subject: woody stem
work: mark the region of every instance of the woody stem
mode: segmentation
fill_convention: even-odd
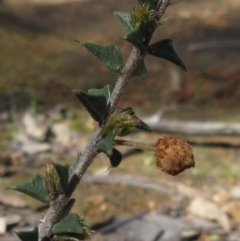
[[[142,149],[148,151],[154,151],[155,153],[156,147],[152,145],[148,145],[143,143],[133,142],[134,141],[120,140],[114,140],[114,145],[125,146],[131,147],[139,149]]]

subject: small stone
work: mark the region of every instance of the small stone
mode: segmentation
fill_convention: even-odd
[[[6,232],[7,222],[7,221],[5,217],[0,217],[0,234],[4,234]]]
[[[230,197],[234,199],[239,199],[240,197],[240,186],[236,186],[232,188],[230,192]]]
[[[230,232],[231,228],[229,217],[227,215],[218,205],[213,202],[206,200],[202,198],[196,198],[192,200],[189,206],[188,210],[192,215],[196,215],[198,217],[205,218],[209,220],[214,220],[218,222],[221,225],[225,232]]]

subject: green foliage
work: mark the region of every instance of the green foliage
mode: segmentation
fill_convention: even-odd
[[[73,92],[81,103],[82,103],[94,120],[100,123],[103,121],[106,115],[107,109],[108,104],[110,100],[112,89],[110,85],[106,85],[103,89],[90,89],[87,93],[83,91],[79,90],[73,90]]]
[[[115,16],[117,17],[124,27],[127,33],[128,32],[129,32],[133,30],[134,29],[131,23],[131,17],[130,13],[118,12],[114,12]]]
[[[111,85],[107,85],[102,89],[90,89],[88,92],[89,94],[99,96],[105,96],[107,104],[108,103],[109,103],[111,97],[112,91],[112,87]]]
[[[44,203],[49,203],[50,197],[48,192],[46,188],[45,189],[44,181],[43,177],[42,177],[39,175],[35,175],[33,178],[27,181],[11,187],[11,189],[21,192],[38,200]]]
[[[135,8],[131,13],[131,24],[134,28],[137,24],[141,24],[145,30],[152,31],[157,27],[157,23],[153,18],[155,11],[149,9],[148,5],[144,4],[144,5],[139,4],[141,5],[137,5]],[[147,33],[146,31],[145,33]]]
[[[102,130],[101,134],[104,136],[111,131],[113,131],[114,136],[125,136],[130,134],[135,128],[140,129],[147,131],[151,131],[149,127],[140,119],[136,116],[132,108],[129,107],[124,109],[121,112],[113,114]]]
[[[144,47],[144,32],[143,28],[141,24],[137,24],[133,29],[123,36],[123,40],[124,39],[129,42],[137,48],[139,49],[143,49]]]
[[[140,49],[144,49],[144,48],[148,42],[149,41],[145,42],[151,35],[157,26],[158,25],[157,21],[153,17],[155,12],[149,8],[149,5],[144,3],[145,4],[139,4],[130,14],[126,13],[118,12],[115,13],[116,16],[120,21],[123,25],[127,32],[123,37],[123,39],[124,39],[132,44],[137,48]],[[154,3],[151,7],[155,6]],[[143,73],[145,73],[144,70]]]
[[[103,46],[87,42],[83,43],[84,48],[85,47],[93,54],[112,71],[116,72],[120,72],[122,68],[123,65],[122,60],[122,56],[120,51],[118,47],[114,45],[111,45]]]
[[[74,94],[76,95],[79,100],[85,107],[94,120],[98,122],[102,122],[105,116],[107,107],[107,102],[105,96],[101,95],[93,95],[80,90],[73,90]]]
[[[25,241],[38,241],[38,228],[36,227],[31,231],[26,231],[16,232],[16,233],[20,240]]]
[[[23,193],[31,197],[44,203],[49,203],[50,199],[58,195],[63,193],[67,190],[68,186],[68,179],[69,169],[68,165],[58,164],[60,163],[56,164],[51,162],[46,167],[45,173],[43,177],[39,175],[35,175],[34,177],[27,181],[16,185],[10,188],[12,189]]]
[[[154,56],[165,59],[181,67],[183,70],[187,71],[186,65],[185,64],[181,58],[178,55],[175,50],[171,39],[165,39],[150,45],[147,49],[148,53]]]
[[[75,238],[83,240],[89,237],[89,231],[87,226],[85,222],[85,220],[81,219],[78,214],[71,214],[69,215],[61,220],[61,221],[57,223],[53,226],[52,231],[53,235],[59,236],[60,237],[62,236],[70,238]]]
[[[142,120],[138,119],[138,122],[135,126],[136,129],[142,130],[147,132],[151,132],[151,128],[144,122]]]
[[[111,116],[110,120],[108,122],[102,130],[101,134],[103,138],[102,139],[102,140],[98,142],[97,146],[98,150],[103,152],[109,157],[110,161],[112,167],[116,167],[120,164],[122,160],[122,156],[121,154],[117,149],[113,148],[113,144],[115,136],[125,136],[130,134],[135,128],[150,132],[151,131],[149,127],[142,120],[137,117],[132,109],[132,108],[129,107],[124,109],[120,112]]]
[[[104,152],[108,157],[110,161],[110,163],[112,167],[116,167],[121,163],[122,157],[121,153],[117,150],[118,149],[113,148],[113,144],[114,138],[115,136],[113,131],[110,131],[98,144],[97,146],[98,150]]]
[[[102,140],[98,142],[97,146],[98,150],[104,152],[107,156],[111,156],[112,155],[113,147],[113,142],[115,135],[114,136],[114,131],[112,130],[110,131],[104,136]]]
[[[119,166],[120,162],[121,164],[122,159],[122,155],[117,149],[113,148],[112,153],[112,154],[113,155],[109,156],[110,162],[112,167],[116,167]]]

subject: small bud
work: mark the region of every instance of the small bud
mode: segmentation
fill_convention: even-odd
[[[137,24],[141,24],[142,26],[146,28],[149,27],[156,25],[155,19],[154,21],[153,18],[155,12],[154,11],[149,9],[149,5],[147,4],[140,4],[135,7],[135,9],[131,12],[130,17],[131,15],[131,25],[134,27],[136,27]]]
[[[140,119],[136,116],[132,109],[132,108],[129,107],[124,109],[120,112],[113,115],[111,117],[104,127],[101,132],[101,134],[103,137],[107,135],[110,131],[113,131],[115,137],[116,136],[125,136],[130,134],[135,128],[140,129],[147,131],[151,131],[149,127]]]
[[[44,175],[44,183],[46,190],[47,188],[48,193],[52,195],[53,196],[55,196],[63,193],[63,191],[60,184],[60,179],[57,172],[55,168],[55,166],[53,162],[51,162],[47,164]]]
[[[156,165],[158,169],[159,167],[162,171],[167,173],[171,175],[177,175],[183,171],[188,168],[194,167],[195,165],[193,153],[191,147],[185,140],[170,136],[163,136],[165,137],[159,139],[157,143],[157,147],[155,152],[156,160]]]

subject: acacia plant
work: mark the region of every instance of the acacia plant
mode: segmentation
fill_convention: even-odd
[[[194,166],[194,160],[191,148],[185,141],[174,137],[168,136],[159,139],[156,146],[136,143],[125,140],[118,140],[117,136],[128,136],[135,128],[150,132],[150,128],[140,119],[135,114],[132,108],[128,107],[119,111],[117,106],[127,84],[132,77],[141,75],[147,72],[144,60],[146,54],[167,60],[177,65],[186,71],[186,67],[183,61],[175,51],[171,39],[166,39],[150,44],[153,34],[157,27],[161,25],[162,21],[161,19],[169,5],[171,5],[171,0],[139,0],[136,6],[130,13],[120,12],[113,13],[122,24],[126,32],[122,38],[134,46],[125,64],[123,64],[122,56],[118,47],[114,45],[103,46],[88,42],[82,43],[85,48],[94,55],[109,69],[117,74],[117,79],[114,87],[108,85],[101,89],[91,89],[86,92],[81,90],[73,90],[73,92],[92,117],[98,124],[84,151],[78,154],[77,158],[71,167],[57,163],[48,163],[43,176],[37,175],[25,182],[11,188],[26,194],[40,201],[49,205],[48,211],[35,229],[29,232],[21,232],[17,233],[18,237],[23,241],[73,240],[85,240],[90,234],[84,220],[77,214],[69,214],[75,200],[72,196],[75,189],[83,177],[87,169],[99,153],[105,153],[109,159],[111,167],[116,167],[121,163],[122,157],[121,153],[116,149],[116,145],[125,145],[150,150],[155,152],[156,162],[156,166],[166,173],[173,175],[177,175],[185,169]]]

